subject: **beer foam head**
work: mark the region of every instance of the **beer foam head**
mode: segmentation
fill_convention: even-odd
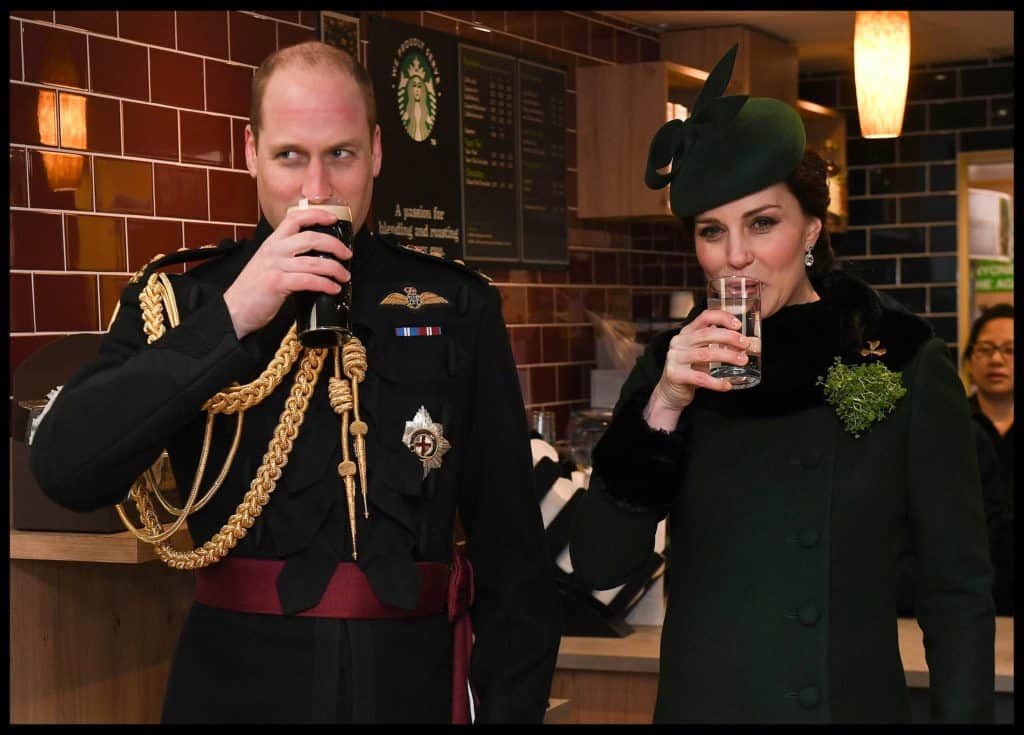
[[[299,209],[317,208],[328,211],[335,215],[339,220],[352,221],[351,209],[348,205],[340,204],[318,203],[309,203],[308,199],[303,198],[299,200],[298,204],[288,207],[286,214],[294,210]]]

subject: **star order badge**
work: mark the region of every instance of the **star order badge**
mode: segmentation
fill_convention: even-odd
[[[403,287],[404,295],[397,292],[393,292],[389,294],[381,301],[379,305],[386,306],[403,306],[412,310],[417,310],[425,306],[432,305],[449,304],[448,300],[441,296],[433,292],[427,291],[420,293],[416,287],[412,286]]]
[[[423,475],[425,479],[431,469],[437,469],[441,467],[443,455],[452,447],[443,435],[443,425],[433,422],[425,407],[421,406],[412,420],[406,422],[404,435],[402,440],[419,459],[423,465]]]

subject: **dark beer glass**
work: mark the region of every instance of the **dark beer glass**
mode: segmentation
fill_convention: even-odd
[[[341,290],[337,295],[314,291],[294,292],[291,297],[296,315],[297,335],[302,345],[311,348],[329,348],[344,344],[351,336],[350,310],[351,306],[351,281],[340,284]],[[332,225],[314,225],[301,228],[301,231],[314,231],[334,236],[348,247],[352,248],[353,231],[350,208],[344,205],[328,204],[309,204],[308,208],[315,207],[329,211],[339,218]],[[309,251],[302,254],[338,260],[333,255],[320,251]]]

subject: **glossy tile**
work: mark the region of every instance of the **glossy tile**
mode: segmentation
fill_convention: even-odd
[[[86,35],[79,32],[24,23],[22,36],[25,81],[87,89],[89,85]]]
[[[563,362],[568,360],[568,332],[566,327],[541,327],[542,360],[547,363],[554,362]]]
[[[32,20],[37,20],[50,23],[53,23],[54,19],[54,11],[43,11],[21,10],[15,10],[13,9],[9,11],[10,16]]]
[[[301,25],[312,28],[315,28],[319,20],[319,11],[299,11],[300,15],[300,21]],[[361,28],[361,36],[365,38],[365,33],[363,33]]]
[[[14,269],[52,270],[65,271],[63,231],[60,214],[29,211],[11,211],[10,216],[10,267]]]
[[[198,110],[204,109],[204,88],[203,59],[195,56],[154,48],[149,50],[152,101],[156,103]]]
[[[149,44],[171,48],[175,48],[175,14],[173,10],[155,10],[151,11],[139,10],[120,10],[118,14],[118,30],[120,37]]]
[[[12,273],[9,277],[9,303],[10,307],[9,318],[9,332],[35,332],[33,309],[32,282],[32,274],[24,273]]]
[[[527,289],[528,321],[533,324],[545,324],[553,322],[554,296],[553,289],[541,287],[543,288],[531,288]]]
[[[572,401],[581,400],[589,397],[589,386],[584,378],[589,379],[589,366],[573,364],[557,366],[557,401]]]
[[[90,215],[66,215],[65,220],[68,270],[123,272],[127,269],[125,249],[125,218]]]
[[[52,90],[21,84],[13,83],[7,88],[10,102],[9,111],[9,130],[10,142],[35,145],[57,146],[57,136],[56,93]]]
[[[595,358],[595,343],[594,328],[591,326],[575,326],[569,328],[569,359],[574,362],[593,361]]]
[[[206,169],[155,164],[155,191],[156,215],[208,220]]]
[[[115,11],[109,10],[90,11],[86,10],[73,11],[69,10],[56,10],[55,15],[56,25],[70,26],[97,33],[113,36],[117,35],[117,15]]]
[[[99,93],[141,100],[149,100],[148,59],[147,48],[141,45],[108,39],[95,36],[89,36],[89,58],[92,90]]]
[[[157,255],[166,255],[182,247],[182,225],[180,221],[172,220],[156,220],[128,217],[126,224],[126,235],[128,258],[128,271],[134,273],[147,264]],[[167,269],[171,272],[181,272],[181,266]]]
[[[87,150],[91,152],[121,154],[121,127],[119,102],[113,99],[91,95],[81,95],[61,91],[58,95],[61,131],[60,138],[61,147],[67,149]]]
[[[488,28],[499,31],[506,31],[506,16],[516,14],[514,13],[506,13],[506,11],[492,11],[478,10],[473,12],[475,21]]]
[[[540,334],[539,328],[528,326],[510,326],[508,330],[511,347],[515,358],[515,362],[519,365],[539,363],[541,355]]]
[[[529,384],[529,368],[517,368],[517,374],[520,386],[522,397],[525,405],[531,403]]]
[[[9,206],[14,207],[20,207],[27,206],[28,202],[26,152],[24,148],[11,146],[9,150]]]
[[[179,115],[181,130],[181,157],[183,162],[206,164],[221,166],[230,166],[232,158],[232,118],[216,115],[181,111]]]
[[[506,324],[521,324],[526,322],[527,316],[526,288],[517,286],[501,286],[500,289],[502,296],[502,313]]]
[[[153,201],[152,164],[146,162],[97,157],[95,161],[96,195],[96,210],[102,212],[116,212],[134,214],[153,214]]]
[[[259,9],[260,14],[291,23],[296,23],[300,22],[301,11],[275,11]]]
[[[225,221],[245,223],[256,223],[258,215],[257,191],[255,181],[246,173],[210,169],[209,173],[210,195],[210,219],[217,221]]]
[[[253,72],[250,67],[233,65],[207,59],[205,63],[206,95],[206,110],[248,118],[249,110],[250,90]]]
[[[176,20],[178,49],[184,51],[222,59],[228,58],[228,16],[226,11],[197,11],[179,10],[175,12]]]
[[[160,106],[124,101],[122,105],[124,122],[124,143],[125,155],[178,161],[178,115],[176,110]]]
[[[21,80],[23,77],[23,72],[21,46],[21,30],[22,24],[12,18],[9,18],[9,62],[10,76],[11,80]]]
[[[257,66],[271,53],[277,49],[276,28],[278,24],[271,20],[254,16],[236,11],[229,11],[228,17],[230,57],[232,61]]]
[[[129,275],[99,275],[100,323],[102,329],[108,328],[118,302],[129,281]]]
[[[277,29],[277,40],[278,48],[283,48],[303,42],[311,40],[317,40],[320,38],[314,30],[287,24],[278,24]]]
[[[557,400],[557,392],[556,385],[557,375],[555,366],[531,367],[530,377],[531,383],[531,388],[530,392],[532,401],[536,403],[549,403]]]
[[[29,154],[28,164],[29,182],[29,205],[36,208],[51,209],[91,210],[93,207],[91,157],[86,155],[54,153],[44,151],[32,150]],[[71,189],[64,189],[65,185],[75,187]]]
[[[230,225],[210,223],[184,222],[184,230],[185,246],[191,249],[200,247],[209,244],[217,245],[225,238],[234,240],[235,236],[234,228]]]
[[[34,278],[35,282],[35,299],[36,329],[41,332],[60,332],[99,331],[97,277],[91,274],[36,274]]]

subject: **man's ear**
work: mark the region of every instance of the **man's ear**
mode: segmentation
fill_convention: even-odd
[[[247,124],[244,131],[245,143],[244,147],[247,169],[251,177],[255,179],[257,170],[256,164],[257,160],[256,147],[256,139],[252,129],[251,124]]]

